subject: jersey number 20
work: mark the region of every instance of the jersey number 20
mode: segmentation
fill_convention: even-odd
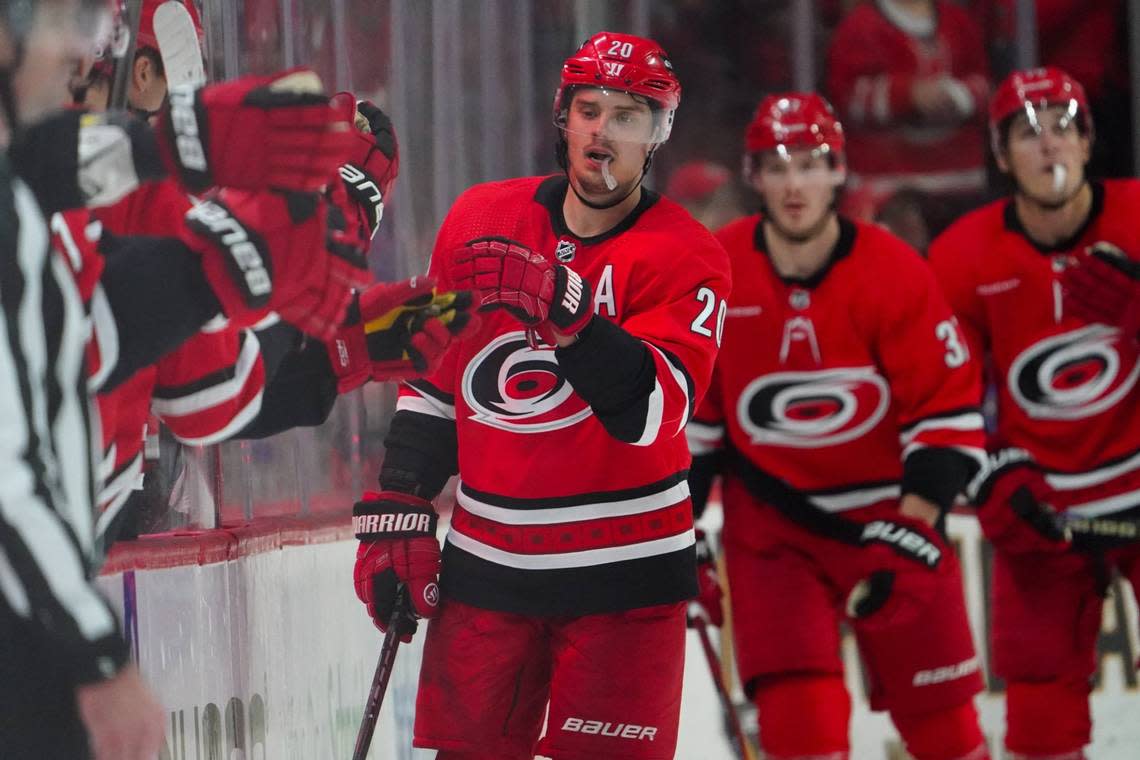
[[[707,337],[713,337],[713,332],[708,323],[714,312],[717,311],[715,330],[716,343],[719,348],[721,343],[727,308],[727,302],[721,299],[717,310],[717,300],[716,295],[712,289],[707,287],[701,287],[696,294],[697,300],[703,303],[703,307],[691,325],[692,332]]]

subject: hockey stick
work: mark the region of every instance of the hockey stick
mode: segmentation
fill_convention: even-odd
[[[690,615],[688,619],[688,625],[696,630],[709,667],[713,681],[733,739],[736,745],[736,755],[743,760],[753,760],[753,754],[745,736],[737,713],[724,681],[719,660],[713,647],[708,633],[706,620],[699,615]]]
[[[401,584],[398,589],[392,613],[388,621],[388,625],[357,737],[353,756],[353,760],[365,760],[368,753],[399,645],[401,624],[410,616],[406,586]]]
[[[181,0],[169,0],[157,8],[154,15],[154,30],[169,88],[187,85],[198,88],[207,82],[203,56],[196,28],[189,12]]]
[[[127,107],[141,11],[141,0],[119,0],[118,7],[120,18],[120,23],[116,30],[116,38],[112,43],[113,47],[112,52],[114,63],[108,106],[116,110],[122,110]]]
[[[1057,520],[1058,526],[1071,540],[1074,548],[1078,551],[1103,551],[1140,542],[1140,520],[1135,517],[1085,517],[1061,514]]]

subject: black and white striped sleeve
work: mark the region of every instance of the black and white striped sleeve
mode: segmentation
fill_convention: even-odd
[[[92,453],[83,354],[87,334],[85,313],[72,274],[62,259],[50,252],[47,227],[29,190],[19,182],[0,194],[0,247],[0,596],[9,610],[58,644],[59,658],[69,665],[80,683],[114,675],[126,660],[126,649],[113,611],[92,583],[90,561],[93,538]]]

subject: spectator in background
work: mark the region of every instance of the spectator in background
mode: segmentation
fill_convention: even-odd
[[[732,219],[742,214],[731,171],[721,164],[707,161],[694,160],[681,164],[668,178],[665,195],[680,204],[698,221],[711,231],[715,231]]]
[[[1123,0],[1035,0],[1038,50],[1037,65],[1056,67],[1067,72],[1084,85],[1097,132],[1089,168],[1090,177],[1127,177],[1133,174],[1132,127],[1127,40],[1127,3]],[[969,5],[973,17],[981,20],[992,50],[998,54],[994,60],[1012,67],[1015,55],[1016,0],[970,0]],[[1009,70],[998,68],[996,73],[1003,76]]]
[[[983,113],[990,86],[982,31],[962,8],[945,0],[870,0],[855,7],[838,28],[829,48],[827,82],[831,97],[848,129],[851,159],[849,184],[856,195],[866,190],[878,203],[903,188],[919,189],[947,205],[947,220],[979,200],[986,186]]]

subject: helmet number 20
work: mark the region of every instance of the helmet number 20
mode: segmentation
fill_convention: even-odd
[[[633,44],[630,42],[625,42],[618,40],[612,40],[608,51],[606,55],[616,56],[627,59],[631,57],[633,53]]]
[[[716,294],[711,288],[701,286],[696,295],[697,300],[703,303],[703,307],[691,324],[691,332],[708,337],[713,337],[713,330],[707,325],[715,310],[717,312],[715,330],[717,347],[721,344],[728,303],[724,299],[720,300],[718,310]]]
[[[952,318],[938,322],[935,328],[935,336],[944,343],[946,350],[944,357],[946,365],[950,368],[956,368],[962,366],[969,358],[969,352],[962,340],[956,325],[956,319]]]

